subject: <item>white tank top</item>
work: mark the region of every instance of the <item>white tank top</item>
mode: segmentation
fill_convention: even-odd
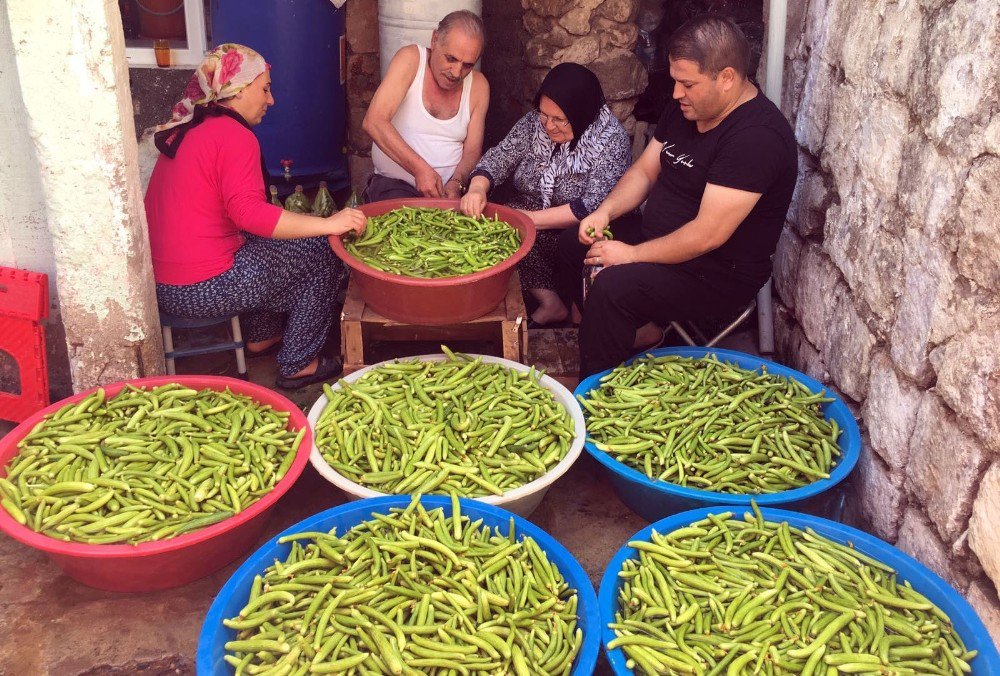
[[[426,110],[422,100],[422,91],[427,61],[427,49],[418,45],[419,55],[419,66],[415,77],[391,121],[396,130],[413,150],[438,172],[443,183],[449,179],[460,161],[471,115],[469,106],[473,74],[467,75],[463,81],[460,105],[456,115],[446,120],[437,119]],[[373,143],[372,156],[375,172],[381,175],[402,180],[415,186],[415,178]]]

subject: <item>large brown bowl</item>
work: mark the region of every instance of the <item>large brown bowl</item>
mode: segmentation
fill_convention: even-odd
[[[527,255],[535,240],[535,227],[532,221],[520,212],[497,204],[487,203],[483,214],[490,218],[497,217],[518,230],[521,236],[521,245],[513,255],[491,268],[471,274],[445,278],[427,279],[403,276],[376,270],[347,252],[339,236],[330,236],[329,241],[334,252],[350,267],[361,296],[369,307],[386,318],[411,324],[442,325],[458,323],[478,318],[495,309],[504,297],[516,264]],[[377,216],[402,207],[418,207],[458,210],[459,199],[411,198],[389,200],[362,205],[360,209],[369,217]]]

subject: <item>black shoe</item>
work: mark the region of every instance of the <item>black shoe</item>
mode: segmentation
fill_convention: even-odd
[[[341,359],[323,356],[320,359],[315,373],[308,375],[293,377],[288,377],[278,376],[276,379],[276,386],[284,389],[296,389],[316,383],[329,381],[335,378],[341,374],[343,370],[343,365]]]

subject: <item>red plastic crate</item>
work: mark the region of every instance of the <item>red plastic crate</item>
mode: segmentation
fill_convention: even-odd
[[[36,411],[48,405],[49,400],[44,331],[39,321],[48,317],[48,282],[46,274],[4,267],[0,267],[0,350],[10,354],[17,364],[20,382],[20,395],[0,391],[0,419],[20,422]]]

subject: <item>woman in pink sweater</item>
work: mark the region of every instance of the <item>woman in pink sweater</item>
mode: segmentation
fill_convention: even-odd
[[[252,131],[273,103],[268,65],[256,51],[240,45],[224,44],[208,55],[187,86],[183,100],[174,107],[171,121],[156,128],[155,143],[161,152],[149,182],[145,202],[159,307],[169,314],[193,318],[241,314],[251,356],[281,344],[277,354],[279,388],[294,388],[334,378],[343,370],[339,359],[318,356],[334,319],[338,287],[345,276],[343,267],[328,245],[327,235],[364,231],[366,219],[360,211],[348,208],[328,218],[292,213],[269,203],[265,191],[265,174],[259,143]]]

